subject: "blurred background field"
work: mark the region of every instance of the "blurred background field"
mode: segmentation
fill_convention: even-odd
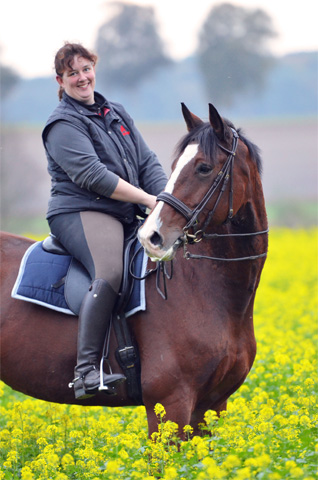
[[[316,202],[317,186],[317,127],[316,120],[311,118],[289,119],[275,119],[237,121],[236,127],[242,127],[248,138],[258,145],[262,152],[263,166],[263,184],[270,226],[284,225],[290,227],[308,227],[317,224],[317,206]],[[2,155],[1,198],[2,218],[1,229],[15,233],[31,233],[42,236],[49,232],[45,217],[50,186],[50,182],[46,167],[46,160],[41,138],[41,127],[12,125],[2,128],[2,139],[3,151]],[[139,127],[149,145],[157,154],[169,175],[172,156],[176,144],[186,131],[184,123],[148,123],[140,122]],[[201,117],[207,116],[205,110]]]

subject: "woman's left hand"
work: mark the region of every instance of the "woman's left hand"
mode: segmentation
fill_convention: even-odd
[[[154,210],[153,209],[156,205],[157,202],[156,197],[157,196],[152,195],[148,195],[149,199],[149,200],[146,205],[150,210]]]

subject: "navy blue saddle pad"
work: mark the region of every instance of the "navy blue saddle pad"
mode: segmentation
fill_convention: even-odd
[[[81,264],[75,260],[72,256],[49,253],[42,248],[42,242],[36,242],[27,250],[21,262],[19,273],[11,294],[13,298],[22,300],[37,304],[64,313],[74,315],[78,315],[81,302],[88,289],[91,282],[87,272]],[[125,310],[125,316],[127,317],[141,310],[146,310],[145,289],[145,280],[134,281],[133,288],[129,301]],[[147,256],[141,248],[134,261],[134,274],[138,277],[143,277],[146,271],[147,265]],[[138,241],[135,250],[139,249],[140,245]]]

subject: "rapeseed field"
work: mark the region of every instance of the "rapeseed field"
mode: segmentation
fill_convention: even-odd
[[[317,382],[317,229],[301,230],[276,229],[270,232],[269,253],[256,298],[254,323],[258,347],[255,363],[244,385],[229,399],[227,411],[218,420],[214,411],[207,411],[201,435],[192,437],[190,425],[185,427],[188,441],[179,441],[176,437],[177,425],[165,420],[164,405],[157,404],[155,408],[159,430],[151,439],[147,439],[147,424],[144,407],[120,408],[81,407],[46,403],[19,394],[0,383],[0,479],[45,480],[95,480],[99,479],[116,480],[216,480],[281,480],[290,479],[313,480],[317,478]]]

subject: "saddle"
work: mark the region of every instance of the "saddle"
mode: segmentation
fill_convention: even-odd
[[[144,280],[143,276],[146,271],[147,257],[144,255],[143,250],[135,235],[125,241],[123,275],[119,298],[114,310],[114,314],[124,313],[127,318],[137,311],[146,309],[144,294],[135,282],[137,280]],[[61,255],[70,259],[67,274],[52,286],[57,289],[64,284],[64,293],[66,304],[73,314],[78,315],[83,298],[91,283],[91,278],[89,274],[82,264],[73,257],[67,251],[54,235],[50,234],[42,243],[42,249],[46,252],[56,255]],[[131,298],[134,290],[135,297]]]

